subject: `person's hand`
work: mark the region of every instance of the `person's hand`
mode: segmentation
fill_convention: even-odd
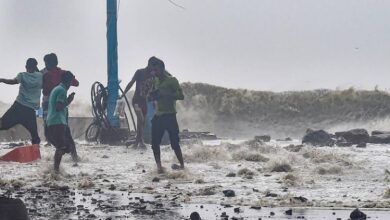
[[[151,92],[150,93],[150,101],[159,100],[162,96],[161,91],[158,89],[155,90]]]
[[[74,99],[75,92],[73,92],[68,96],[67,101],[69,105]]]

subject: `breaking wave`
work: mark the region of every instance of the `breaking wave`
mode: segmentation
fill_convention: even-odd
[[[275,137],[302,137],[307,128],[318,128],[330,130],[345,129],[360,127],[368,129],[388,129],[388,123],[384,123],[390,114],[390,96],[387,92],[375,90],[371,91],[362,91],[352,88],[345,90],[322,90],[281,92],[253,91],[242,89],[230,89],[199,83],[183,83],[182,87],[186,97],[184,101],[178,102],[179,118],[182,128],[187,128],[195,130],[206,130],[214,132],[221,136],[249,138],[259,134],[269,134]]]

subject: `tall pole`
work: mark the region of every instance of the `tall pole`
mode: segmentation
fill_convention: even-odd
[[[118,97],[119,84],[118,81],[118,54],[117,31],[117,0],[107,0],[107,56],[108,78],[108,101],[107,112],[109,121],[111,126],[115,127],[119,127],[119,117],[114,115],[116,104]]]

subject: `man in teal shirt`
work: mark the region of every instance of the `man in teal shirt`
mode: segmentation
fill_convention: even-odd
[[[38,135],[37,128],[36,115],[35,110],[39,109],[40,103],[40,97],[42,86],[42,73],[40,73],[37,66],[38,64],[35,58],[29,58],[26,63],[26,72],[22,72],[17,75],[15,79],[0,79],[0,82],[11,85],[20,84],[19,89],[19,93],[13,105],[7,111],[0,120],[0,130],[5,130],[10,128],[18,124],[20,124],[26,128],[30,133],[32,140],[32,144],[40,144],[40,139]]]
[[[71,85],[74,76],[71,72],[67,71],[62,75],[62,82],[52,90],[49,99],[48,109],[48,113],[46,121],[48,128],[48,137],[50,142],[54,145],[56,149],[54,157],[54,168],[55,172],[59,173],[59,168],[62,157],[65,153],[71,153],[73,161],[77,163],[77,155],[75,145],[70,130],[68,126],[68,107],[74,98],[74,92],[67,97],[67,92]]]
[[[152,120],[152,147],[158,171],[160,173],[164,172],[161,162],[160,144],[165,131],[168,131],[171,146],[175,153],[177,158],[180,162],[180,166],[175,164],[171,166],[174,169],[184,169],[184,163],[181,148],[179,142],[179,128],[176,116],[176,101],[185,99],[184,98],[183,92],[177,79],[169,74],[165,70],[165,65],[163,61],[159,60],[152,66],[152,72],[156,77],[154,87],[155,91],[151,92],[149,99],[156,101],[156,113]]]

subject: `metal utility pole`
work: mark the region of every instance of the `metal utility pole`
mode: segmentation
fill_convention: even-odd
[[[116,104],[118,97],[119,84],[118,79],[118,53],[117,30],[117,0],[107,0],[107,56],[108,78],[108,100],[107,113],[109,121],[111,126],[115,127],[119,127],[120,125],[119,121],[119,117],[114,115]]]

